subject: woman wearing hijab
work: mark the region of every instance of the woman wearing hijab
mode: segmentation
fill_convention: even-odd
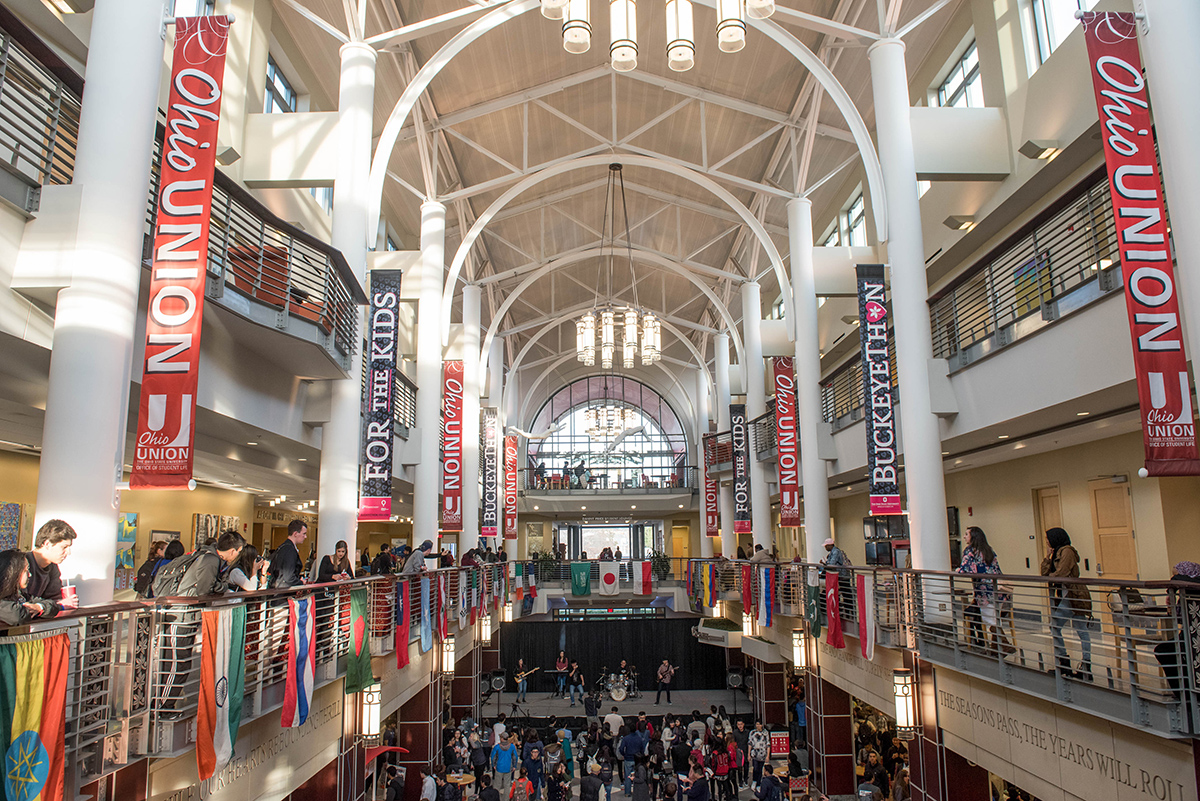
[[[353,567],[348,557],[348,547],[346,542],[340,540],[336,543],[334,555],[325,555],[320,562],[317,579],[318,583],[325,583],[352,578],[355,576]]]
[[[1092,610],[1090,593],[1085,585],[1077,583],[1056,583],[1050,583],[1051,611],[1051,629],[1058,671],[1064,676],[1090,682],[1092,678],[1090,629],[1092,617]],[[1047,554],[1041,564],[1040,574],[1044,576],[1078,579],[1080,575],[1078,553],[1071,544],[1068,533],[1059,526],[1046,531]],[[1081,650],[1081,662],[1078,670],[1072,670],[1062,631],[1067,622],[1071,624],[1079,638]]]

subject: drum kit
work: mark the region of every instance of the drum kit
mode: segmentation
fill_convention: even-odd
[[[610,673],[606,667],[601,670],[600,690],[607,692],[613,701],[620,702],[629,699],[640,697],[637,680],[637,671],[631,671],[627,674],[615,673]]]

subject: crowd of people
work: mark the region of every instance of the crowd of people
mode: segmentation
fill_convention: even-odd
[[[870,798],[874,801],[909,801],[912,797],[909,780],[909,752],[904,742],[898,735],[893,721],[881,712],[864,704],[855,702],[852,715],[852,726],[856,756],[856,769],[860,798]]]

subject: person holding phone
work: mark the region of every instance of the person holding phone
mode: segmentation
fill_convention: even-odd
[[[348,556],[348,547],[346,542],[339,540],[336,544],[334,554],[324,556],[319,565],[317,579],[318,583],[326,583],[353,578],[355,574],[353,566]]]

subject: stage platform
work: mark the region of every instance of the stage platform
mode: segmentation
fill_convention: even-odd
[[[643,692],[640,697],[615,702],[607,694],[603,696],[598,707],[601,719],[616,706],[620,715],[632,718],[644,710],[650,719],[656,720],[668,712],[678,716],[688,716],[695,709],[707,716],[710,705],[723,705],[732,720],[736,716],[745,718],[749,726],[752,720],[752,706],[744,692],[722,689],[718,690],[701,690],[673,691],[669,706],[664,695],[661,704],[655,705],[655,692]],[[576,695],[576,705],[572,709],[569,698],[556,698],[546,691],[536,692],[531,690],[516,712],[512,709],[517,696],[515,692],[493,693],[483,704],[483,715],[488,722],[494,721],[498,711],[504,713],[511,719],[532,719],[533,725],[542,725],[553,716],[573,730],[585,727],[584,706]]]

